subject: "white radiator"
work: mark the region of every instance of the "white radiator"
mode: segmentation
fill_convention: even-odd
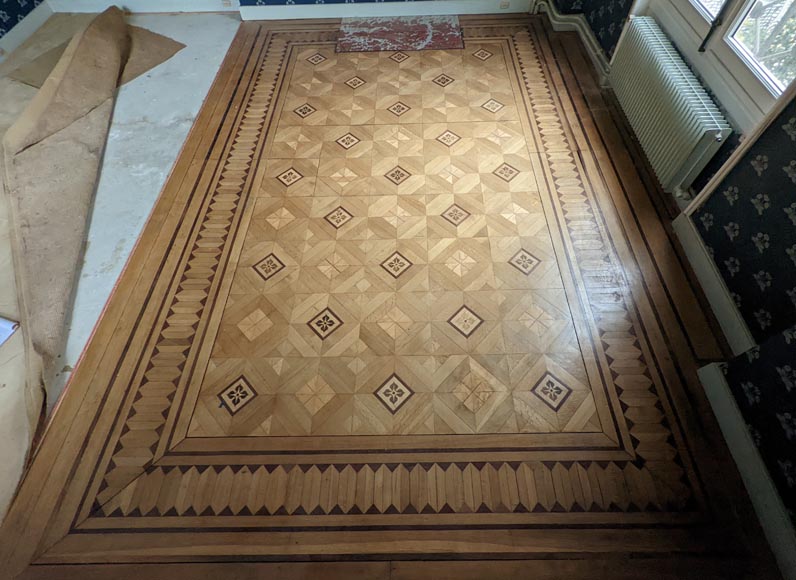
[[[666,35],[651,17],[635,17],[630,20],[617,49],[611,66],[610,82],[621,106],[664,190],[675,195],[681,202],[688,198],[686,191],[696,177],[731,132],[731,127],[698,80],[684,62]]]

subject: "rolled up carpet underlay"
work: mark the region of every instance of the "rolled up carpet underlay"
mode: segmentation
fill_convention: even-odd
[[[48,385],[62,366],[59,360],[65,344],[70,315],[82,262],[90,215],[118,86],[168,59],[184,46],[175,41],[142,29],[132,33],[120,9],[112,7],[96,17],[70,41],[34,98],[2,140],[4,180],[12,224],[12,241],[18,298],[26,342],[28,384],[34,388]]]

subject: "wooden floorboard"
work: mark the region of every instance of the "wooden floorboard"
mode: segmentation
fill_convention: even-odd
[[[232,577],[509,578],[680,578],[775,577],[770,557],[696,377],[698,361],[720,357],[721,344],[677,255],[575,36],[553,33],[541,18],[463,17],[464,50],[393,53],[334,53],[338,21],[290,21],[242,25],[159,201],[44,439],[0,533],[1,574],[24,578]]]
[[[38,566],[25,573],[19,580],[97,580],[109,578],[145,578],[149,580],[169,580],[179,577],[201,580],[215,580],[220,577],[248,580],[275,578],[282,580],[312,580],[320,578],[331,580],[349,580],[353,578],[365,578],[369,580],[407,580],[419,578],[432,578],[436,580],[493,580],[497,578],[532,578],[543,580],[577,579],[582,580],[638,580],[640,568],[645,570],[643,577],[652,580],[698,580],[702,578],[740,578],[744,572],[739,570],[737,561],[712,561],[684,558],[680,560],[647,558],[643,559],[584,559],[580,560],[464,561],[460,560],[426,561],[290,563],[233,563],[104,565],[84,566]]]
[[[673,307],[673,312],[662,320],[671,319],[679,324],[690,349],[697,360],[723,360],[723,352],[713,326],[697,297],[698,292],[687,278],[676,252],[672,252],[671,241],[666,231],[667,225],[659,219],[650,194],[604,99],[604,94],[588,71],[590,67],[579,40],[573,35],[563,36],[552,42],[553,48],[561,57],[565,56],[572,69],[565,82],[570,89],[569,94],[575,103],[575,113],[590,141],[584,148],[594,153],[598,158],[603,177],[611,193],[627,232],[638,230],[639,241],[631,245],[641,261],[643,252],[649,255],[648,263],[643,266],[651,271],[645,278],[651,281],[657,276],[661,279],[660,288],[666,294],[659,299],[660,303],[669,302]]]

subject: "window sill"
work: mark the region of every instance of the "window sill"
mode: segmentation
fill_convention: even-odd
[[[689,0],[658,0],[649,4],[645,14],[653,16],[670,37],[689,64],[700,77],[730,118],[737,129],[744,133],[752,131],[774,105],[776,97],[724,39],[723,35],[715,34],[705,52],[699,53],[698,47],[710,26]]]

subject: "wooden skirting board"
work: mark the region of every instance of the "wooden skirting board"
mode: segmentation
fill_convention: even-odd
[[[2,574],[24,578],[232,577],[505,578],[769,578],[776,572],[699,384],[695,361],[721,357],[720,348],[611,117],[582,46],[574,33],[552,33],[543,17],[462,17],[465,49],[439,52],[334,54],[338,22],[309,20],[243,24],[140,240],[38,451],[1,531]]]

